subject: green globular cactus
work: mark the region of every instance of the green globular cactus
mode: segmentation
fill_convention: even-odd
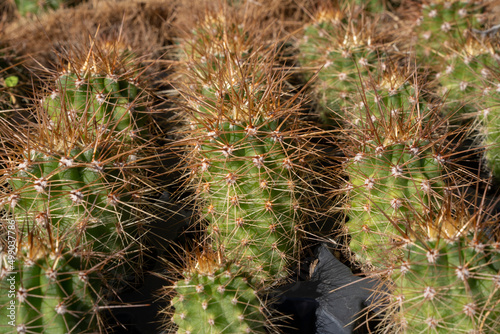
[[[30,132],[13,135],[13,124],[7,124],[1,131],[4,145],[1,202],[6,212],[5,218],[14,228],[18,251],[14,254],[16,265],[8,269],[18,276],[14,287],[18,296],[16,326],[35,333],[95,332],[104,324],[99,306],[105,307],[108,297],[123,288],[126,279],[140,273],[149,216],[143,197],[156,188],[143,176],[154,157],[146,137],[141,137],[144,114],[135,111],[144,107],[143,100],[128,92],[138,90],[127,85],[123,94],[119,80],[111,80],[115,85],[114,91],[97,79],[91,82],[102,89],[97,91],[84,80],[78,85],[70,80],[59,80],[58,96],[43,99]],[[26,290],[31,298],[18,297]],[[2,236],[10,237],[8,230],[2,230]],[[57,305],[68,306],[67,313]],[[57,306],[56,311],[48,311],[53,305]],[[2,307],[10,301],[2,299]],[[89,276],[82,281],[82,272]]]
[[[235,264],[223,264],[209,263],[207,258],[201,257],[198,261],[196,268],[183,272],[184,279],[175,282],[173,288],[177,294],[170,303],[175,309],[172,319],[174,323],[178,325],[177,333],[188,334],[200,333],[223,334],[256,333],[266,333],[264,325],[266,318],[263,312],[262,303],[257,295],[257,291],[249,283],[248,274],[244,272]]]
[[[249,267],[255,280],[274,281],[287,275],[286,267],[290,264],[298,250],[298,233],[302,220],[301,203],[310,186],[305,182],[313,173],[306,175],[307,165],[305,161],[309,147],[307,136],[300,136],[301,126],[304,130],[307,125],[301,122],[296,108],[280,101],[281,93],[277,92],[281,80],[272,75],[275,60],[268,50],[258,53],[252,52],[251,43],[250,33],[226,22],[219,21],[221,25],[198,32],[196,44],[189,46],[187,50],[194,50],[189,63],[189,70],[184,73],[190,93],[186,95],[190,108],[186,114],[190,127],[190,138],[194,146],[188,162],[198,196],[197,204],[204,219],[208,220],[207,230],[215,248],[223,250],[228,259]]]
[[[439,141],[434,138],[433,113],[419,95],[420,91],[413,79],[404,77],[401,73],[389,73],[381,74],[382,81],[376,83],[366,84],[362,107],[355,108],[352,116],[352,128],[347,128],[345,134],[350,142],[345,147],[349,158],[344,167],[349,180],[347,187],[349,194],[348,229],[351,236],[350,249],[363,265],[372,265],[379,268],[385,268],[385,263],[398,256],[401,243],[420,228],[412,223],[417,217],[431,217],[436,214],[434,207],[442,201],[445,183],[443,177],[445,158],[440,152]]]
[[[302,38],[298,42],[299,53],[298,58],[300,65],[308,80],[317,74],[312,83],[313,93],[318,104],[318,110],[323,121],[328,124],[337,125],[341,124],[346,114],[346,110],[351,104],[354,97],[358,95],[359,78],[367,76],[378,64],[379,58],[372,43],[376,42],[374,20],[346,9],[331,9],[317,12],[317,21],[305,26]]]

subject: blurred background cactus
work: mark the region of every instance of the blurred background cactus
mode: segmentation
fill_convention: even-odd
[[[5,1],[0,4],[0,214],[0,333],[385,333],[500,333],[499,119],[500,61],[500,1],[375,0],[167,1],[152,0],[60,1]]]

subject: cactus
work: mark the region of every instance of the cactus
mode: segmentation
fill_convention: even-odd
[[[309,124],[301,120],[296,96],[288,97],[283,84],[286,78],[278,64],[275,46],[266,43],[265,32],[258,32],[249,21],[237,22],[240,12],[205,16],[193,31],[190,39],[181,44],[184,69],[175,75],[181,77],[179,87],[185,103],[183,115],[190,127],[179,141],[185,150],[186,143],[193,145],[183,163],[187,167],[195,196],[194,203],[200,213],[208,249],[224,255],[216,267],[209,270],[211,277],[198,270],[183,274],[189,281],[176,283],[173,304],[175,311],[172,321],[179,326],[179,333],[262,333],[271,326],[263,312],[265,304],[256,297],[257,292],[264,295],[269,287],[279,283],[289,274],[288,267],[298,259],[300,234],[307,205],[306,196],[314,191],[310,182],[315,176],[308,168],[309,160],[316,159],[319,154],[310,141],[312,135],[304,132],[311,129]],[[186,296],[196,294],[193,283],[205,282],[203,293],[198,292],[196,298]],[[217,292],[213,282],[229,286],[222,292]],[[194,312],[203,314],[202,321],[193,318]],[[206,300],[206,310],[201,309]]]
[[[265,333],[264,327],[266,318],[262,307],[262,303],[258,296],[256,291],[249,282],[248,274],[235,264],[227,263],[221,263],[212,256],[206,254],[199,256],[195,265],[183,271],[183,279],[175,282],[173,288],[176,294],[170,303],[175,309],[172,319],[178,326],[177,333],[187,334],[196,333]]]
[[[190,107],[186,115],[191,128],[190,136],[195,146],[188,164],[194,177],[195,190],[199,195],[198,205],[204,219],[208,221],[207,230],[213,242],[214,247],[224,249],[227,258],[253,268],[252,276],[257,280],[272,281],[287,276],[286,267],[298,251],[298,232],[301,222],[301,196],[296,189],[303,193],[313,190],[299,176],[307,169],[304,160],[308,145],[306,135],[299,139],[301,123],[296,108],[280,101],[282,93],[277,92],[281,79],[273,78],[272,69],[275,64],[272,50],[261,50],[259,54],[254,50],[259,44],[251,33],[221,19],[207,18],[212,26],[195,32],[195,42],[185,49],[190,56],[189,71],[185,73],[186,85],[191,88],[187,101]],[[232,41],[226,46],[226,40]]]
[[[98,311],[99,299],[104,297],[104,292],[100,292],[100,297],[96,293],[102,284],[97,276],[98,271],[104,269],[103,263],[98,262],[84,251],[69,248],[64,243],[64,239],[78,233],[75,229],[62,236],[58,236],[56,240],[53,235],[41,235],[36,232],[24,233],[24,238],[15,246],[19,251],[14,255],[8,254],[7,247],[3,247],[1,254],[2,262],[0,268],[1,287],[3,292],[9,292],[0,298],[2,323],[0,329],[1,333],[44,333],[93,332],[100,316]],[[15,230],[10,230],[9,236],[15,241]]]
[[[423,64],[430,65],[436,64],[444,51],[445,55],[450,46],[449,41],[459,40],[463,40],[465,34],[469,28],[479,28],[481,7],[474,1],[467,1],[453,0],[451,1],[429,1],[423,5],[420,19],[416,31],[418,38],[418,42],[416,50],[418,59],[422,61]]]
[[[419,223],[427,226],[427,234],[412,238],[403,249],[402,257],[391,268],[391,295],[383,295],[380,302],[373,310],[384,319],[377,333],[395,332],[400,333],[499,333],[500,309],[499,301],[500,293],[500,258],[498,254],[499,244],[485,234],[480,221],[489,216],[487,212],[475,207],[472,215],[466,211],[456,210],[454,215],[445,208],[438,220]]]
[[[487,244],[473,245],[471,237],[459,239],[452,243],[448,243],[442,240],[435,241],[427,240],[410,245],[405,252],[406,261],[392,277],[395,285],[394,297],[398,302],[401,308],[397,316],[396,323],[402,323],[406,333],[422,332],[445,333],[452,331],[456,333],[498,333],[498,320],[500,316],[499,297],[499,271],[492,266],[494,262],[498,267],[499,261],[498,256],[493,248]]]
[[[373,46],[377,41],[375,30],[376,21],[351,7],[343,9],[338,8],[324,9],[317,11],[315,23],[305,25],[303,36],[298,43],[299,51],[298,60],[309,81],[318,70],[317,76],[312,83],[314,94],[318,103],[318,110],[323,121],[335,125],[339,125],[346,114],[345,108],[348,108],[354,97],[358,95],[359,77],[366,77],[378,64],[379,58]]]
[[[15,325],[29,332],[57,333],[92,330],[96,327],[94,306],[99,305],[98,301],[104,298],[104,293],[99,291],[114,279],[118,279],[131,264],[121,262],[127,253],[130,260],[138,256],[125,248],[132,248],[133,240],[129,235],[133,233],[133,203],[129,187],[112,179],[125,179],[122,168],[107,164],[121,161],[114,156],[108,156],[103,149],[82,149],[75,147],[66,151],[67,147],[44,147],[35,141],[29,143],[34,150],[24,157],[18,157],[19,164],[7,167],[2,181],[8,183],[8,189],[2,193],[2,201],[8,212],[7,220],[12,222],[14,229],[8,236],[18,238],[14,264],[9,271],[14,272],[17,297]],[[97,280],[96,276],[101,270],[107,273]],[[5,306],[10,301],[2,298],[1,304]],[[10,160],[16,157],[9,151]],[[26,290],[30,298],[25,298]]]
[[[139,140],[147,134],[146,129],[147,116],[144,105],[145,94],[137,86],[136,78],[137,74],[127,67],[131,66],[130,62],[132,55],[124,50],[116,50],[111,46],[105,46],[101,49],[88,55],[96,58],[96,53],[100,53],[97,60],[87,59],[83,65],[77,66],[61,73],[57,79],[55,87],[48,98],[44,98],[44,107],[50,116],[52,123],[57,124],[61,127],[60,131],[69,131],[69,127],[73,126],[74,122],[78,122],[87,130],[84,135],[89,136],[88,140],[109,136],[121,143],[129,143],[135,140]],[[61,113],[61,109],[68,110],[66,114]],[[121,59],[119,63],[115,63],[117,58]]]
[[[468,119],[474,116],[480,133],[481,145],[485,147],[485,158],[488,166],[495,177],[500,178],[499,156],[498,149],[498,117],[496,116],[498,108],[498,101],[496,97],[498,92],[498,70],[500,57],[498,43],[494,43],[488,38],[481,38],[477,36],[470,35],[465,42],[455,45],[456,52],[441,65],[442,70],[438,75],[438,80],[442,87],[442,96],[446,97],[446,104],[448,112],[456,110],[452,117],[459,120]]]
[[[449,113],[454,113],[453,118],[469,118],[479,110],[485,109],[489,107],[488,102],[494,94],[496,88],[491,69],[498,65],[499,56],[495,50],[495,45],[486,39],[482,39],[469,33],[469,35],[464,42],[457,42],[453,45],[451,54],[444,57],[439,64],[438,69],[437,80],[442,88],[440,92],[441,96],[446,99],[446,106]]]
[[[439,122],[434,113],[422,99],[418,80],[406,75],[400,70],[392,70],[388,69],[376,84],[369,80],[365,80],[365,93],[362,106],[354,109],[352,129],[347,128],[345,133],[352,144],[345,145],[349,159],[346,163],[345,170],[349,180],[347,188],[350,192],[349,199],[348,226],[351,236],[350,249],[364,265],[371,264],[375,266],[381,254],[385,254],[404,239],[406,231],[419,228],[411,225],[416,217],[423,217],[435,214],[433,207],[442,200],[445,179],[440,175],[445,171],[445,158],[435,132]],[[393,256],[397,256],[398,251],[396,246]]]
[[[2,130],[2,140],[7,143],[3,150],[5,167],[1,181],[4,187],[0,198],[7,211],[7,220],[11,221],[17,240],[17,250],[11,259],[17,263],[8,270],[16,276],[15,287],[17,295],[15,326],[28,332],[59,333],[93,331],[104,324],[99,313],[109,296],[122,288],[127,275],[139,273],[149,216],[142,198],[158,186],[142,178],[155,155],[148,138],[141,137],[145,115],[139,112],[144,105],[137,88],[114,77],[101,79],[105,75],[92,72],[109,57],[102,58],[90,51],[95,66],[83,67],[74,76],[64,72],[57,80],[58,93],[43,99],[31,131],[13,135],[12,123]],[[117,67],[107,76],[120,74]],[[2,300],[2,306],[10,301]]]

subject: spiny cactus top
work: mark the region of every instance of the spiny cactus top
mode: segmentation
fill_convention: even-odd
[[[183,94],[188,105],[186,116],[190,125],[189,135],[194,147],[189,159],[189,165],[200,201],[198,203],[205,219],[209,221],[207,228],[215,247],[223,249],[228,259],[246,264],[253,270],[253,278],[261,280],[273,280],[286,275],[286,266],[298,250],[298,232],[301,222],[301,200],[306,193],[312,190],[304,180],[308,180],[306,157],[315,151],[308,143],[307,135],[300,136],[306,125],[302,129],[297,109],[288,102],[283,102],[282,75],[275,69],[277,65],[272,47],[256,37],[254,32],[248,28],[220,18],[207,20],[209,26],[197,28],[194,41],[183,49],[189,58],[183,73],[186,84]]]
[[[498,88],[493,73],[499,65],[500,57],[499,51],[500,47],[488,39],[468,33],[468,37],[463,41],[456,41],[450,50],[450,54],[442,58],[437,67],[438,72],[437,79],[442,88],[440,92],[446,102],[446,106],[450,113],[454,113],[461,115],[466,113],[473,114],[479,110],[486,109],[493,105],[491,103],[491,97],[497,93],[496,89]]]
[[[20,225],[24,219],[32,220],[34,216],[45,215],[47,221],[32,226],[40,226],[43,230],[51,219],[57,219],[57,223],[48,224],[63,233],[65,229],[85,220],[92,226],[94,218],[100,221],[103,226],[113,226],[130,220],[130,208],[127,204],[118,216],[115,211],[121,202],[141,198],[140,192],[144,190],[142,183],[136,180],[136,173],[141,171],[141,161],[147,160],[150,147],[142,133],[147,114],[138,112],[137,109],[145,109],[143,101],[138,99],[137,88],[129,83],[120,81],[116,78],[105,79],[99,70],[116,73],[109,67],[103,69],[98,66],[109,65],[104,57],[97,61],[94,51],[90,51],[87,56],[93,60],[91,71],[85,64],[77,74],[65,74],[58,77],[52,96],[43,98],[41,103],[44,109],[38,109],[37,119],[32,132],[15,136],[11,139],[4,139],[12,144],[5,151],[5,159],[9,162],[3,178],[9,183],[9,189],[1,199],[15,215]]]
[[[298,59],[307,77],[310,78],[317,73],[317,78],[313,81],[314,92],[318,101],[322,118],[329,123],[340,123],[350,100],[358,94],[359,78],[367,76],[370,71],[375,68],[379,60],[374,45],[377,39],[375,31],[376,21],[355,10],[356,6],[343,9],[337,8],[317,11],[317,21],[304,27],[304,35],[299,40],[299,50]]]
[[[374,307],[384,309],[386,320],[376,333],[387,333],[389,328],[395,328],[397,333],[500,333],[500,268],[499,243],[487,236],[477,223],[489,215],[477,208],[473,212],[475,216],[469,216],[469,212],[463,211],[454,217],[445,209],[439,219],[431,222],[420,222],[428,226],[428,234],[420,236],[406,245],[403,256],[393,266],[391,272],[392,283],[390,283],[392,295],[382,297],[383,302]]]
[[[49,97],[45,97],[41,102],[52,119],[52,124],[59,126],[58,131],[72,131],[68,128],[74,128],[85,129],[86,133],[80,133],[83,140],[91,141],[100,138],[111,138],[121,144],[135,140],[144,140],[143,136],[147,134],[145,127],[148,119],[145,104],[146,97],[145,92],[137,87],[138,68],[127,49],[121,50],[119,44],[110,45],[106,44],[100,48],[94,46],[95,50],[88,52],[85,59],[71,60],[67,70],[60,72]]]
[[[184,279],[174,283],[175,296],[171,304],[175,309],[172,319],[178,327],[177,333],[181,334],[208,333],[234,334],[253,333],[265,333],[264,327],[266,319],[261,301],[257,295],[257,291],[248,283],[248,274],[235,264],[225,263],[219,263],[209,256],[202,255],[197,261],[195,267],[186,269],[183,274]]]
[[[438,58],[440,53],[447,53],[447,50],[450,46],[449,42],[462,39],[469,28],[480,28],[479,15],[481,11],[481,7],[478,1],[463,1],[459,0],[445,1],[436,1],[432,0],[425,2],[422,6],[422,13],[417,27],[418,43],[416,50],[419,59],[425,60],[427,65],[431,64]]]

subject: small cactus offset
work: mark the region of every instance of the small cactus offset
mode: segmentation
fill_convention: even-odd
[[[266,321],[265,311],[255,289],[250,283],[249,275],[242,270],[242,268],[233,263],[220,263],[220,259],[215,258],[214,254],[206,253],[199,256],[193,264],[183,272],[183,279],[175,282],[172,288],[176,296],[172,299],[171,304],[175,309],[172,319],[174,323],[178,325],[177,333],[181,334],[208,333],[234,334],[241,333],[266,333],[264,325]]]
[[[148,221],[147,204],[144,198],[158,186],[143,179],[155,156],[154,150],[146,137],[141,137],[145,116],[137,111],[144,107],[136,88],[127,83],[123,89],[118,86],[123,83],[115,77],[106,82],[111,88],[102,83],[95,71],[90,74],[79,71],[80,84],[70,81],[67,72],[57,78],[57,94],[43,99],[37,109],[35,124],[17,134],[13,124],[7,124],[2,130],[4,168],[1,180],[3,187],[0,199],[7,213],[5,219],[12,222],[17,242],[16,265],[8,271],[14,272],[17,297],[16,327],[27,332],[43,333],[94,332],[104,324],[100,308],[122,288],[128,277],[140,272]],[[89,50],[88,57],[93,56],[94,70],[100,63],[97,54]],[[1,305],[9,303],[2,296]],[[3,235],[11,233],[5,229]],[[7,284],[4,276],[2,284]]]

